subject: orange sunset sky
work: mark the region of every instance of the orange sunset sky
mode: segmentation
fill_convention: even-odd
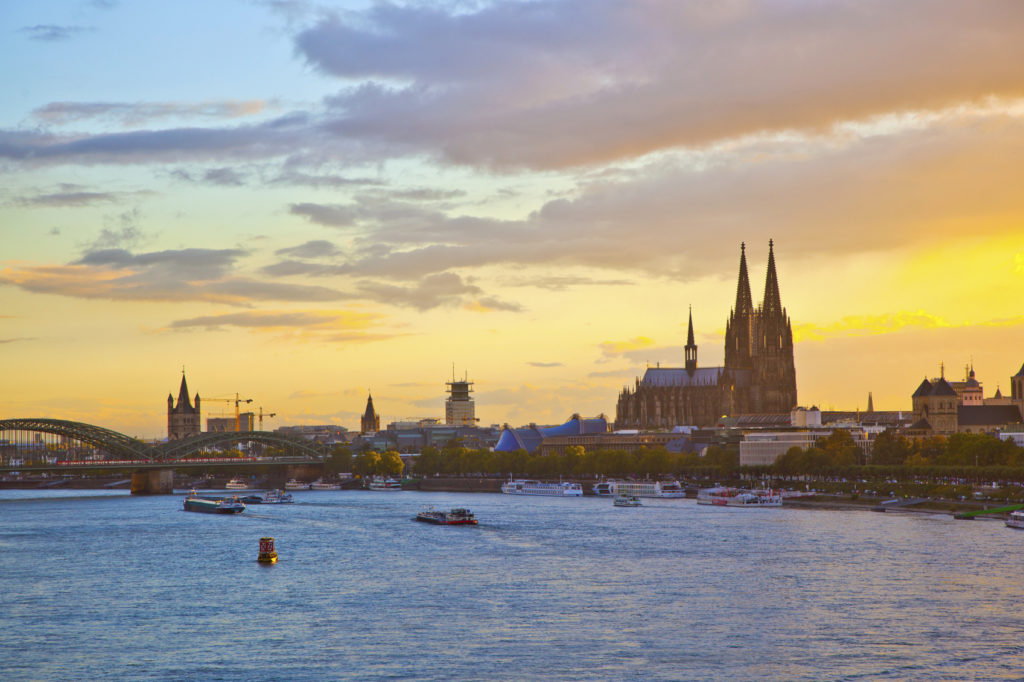
[[[166,436],[166,395],[177,390],[184,365],[191,391],[207,399],[240,393],[277,417],[264,426],[334,423],[356,429],[369,389],[383,420],[443,416],[444,384],[454,371],[475,381],[480,423],[557,423],[574,413],[613,415],[618,391],[651,364],[682,366],[688,308],[692,306],[701,366],[722,364],[724,328],[734,296],[741,241],[746,243],[754,299],[762,296],[769,239],[773,239],[783,303],[793,321],[800,404],[849,409],[904,409],[924,375],[960,378],[971,361],[988,397],[1024,364],[1024,5],[1018,1],[641,1],[128,3],[43,0],[0,8],[5,86],[0,98],[0,418],[47,417],[85,421],[149,439]],[[226,403],[205,403],[212,417],[233,409]]]

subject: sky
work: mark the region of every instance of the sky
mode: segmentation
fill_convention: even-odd
[[[208,417],[232,413],[235,393],[275,416],[263,426],[333,423],[356,429],[370,391],[382,422],[444,416],[445,381],[470,378],[481,424],[561,423],[573,413],[614,417],[617,394],[649,365],[682,366],[688,311],[692,308],[700,367],[722,364],[725,325],[735,294],[741,242],[745,243],[754,300],[762,297],[769,239],[773,239],[782,300],[793,322],[799,402],[828,409],[859,409],[910,410],[912,393],[925,375],[960,379],[971,362],[989,397],[1024,364],[1024,4],[1016,0],[802,0],[573,0],[409,2],[41,0],[0,5],[0,346],[0,418],[45,417],[83,421],[144,438],[166,437],[166,394],[177,394],[183,368]]]

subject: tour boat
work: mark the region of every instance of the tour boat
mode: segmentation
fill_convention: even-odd
[[[374,491],[401,491],[402,489],[400,481],[392,478],[385,478],[374,477],[369,482],[368,489]]]
[[[321,479],[316,480],[309,486],[311,490],[340,490],[341,487],[340,483],[336,483],[326,482]]]
[[[783,497],[778,491],[770,490],[743,490],[736,488],[729,488],[719,487],[699,490],[696,503],[706,505],[750,508],[755,507],[780,507],[783,503]]]
[[[517,479],[508,481],[501,486],[502,492],[507,494],[526,495],[559,496],[575,497],[584,495],[580,483],[561,482],[557,483],[543,483],[537,480]]]
[[[285,490],[309,490],[311,486],[307,483],[304,483],[294,478],[292,478],[285,483]]]
[[[613,501],[613,505],[617,507],[638,507],[642,505],[639,497],[634,495],[617,495]]]
[[[592,491],[598,496],[611,497],[615,495],[617,484],[621,482],[615,479],[601,480],[593,486]]]
[[[250,495],[242,498],[242,502],[249,504],[280,504],[293,503],[293,496],[280,490],[271,490],[259,495]]]
[[[1011,528],[1024,529],[1024,510],[1019,510],[1010,513],[1005,522],[1006,526]]]
[[[240,490],[249,489],[249,484],[245,479],[236,477],[231,479],[226,485],[225,488],[231,490]]]
[[[417,514],[416,519],[418,521],[440,525],[477,525],[477,521],[470,510],[463,508],[454,508],[449,511],[437,510],[432,507],[427,507]]]
[[[619,495],[655,498],[685,498],[685,491],[676,480],[662,481],[628,481],[613,479],[599,481],[593,486],[593,490],[596,495],[613,497]]]
[[[245,510],[245,506],[236,496],[232,499],[210,498],[200,497],[193,489],[183,503],[183,507],[185,511],[208,513],[230,514],[239,513]]]

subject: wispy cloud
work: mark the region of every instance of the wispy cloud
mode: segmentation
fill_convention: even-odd
[[[807,341],[811,342],[822,341],[833,338],[875,336],[914,330],[978,326],[1003,327],[1024,326],[1024,316],[954,323],[940,316],[920,310],[916,311],[902,311],[877,315],[868,315],[846,316],[834,322],[822,325],[811,323],[804,323],[793,325],[794,342]]]
[[[37,25],[22,27],[21,32],[26,33],[31,40],[45,42],[56,42],[69,40],[79,34],[94,31],[94,27],[87,26],[69,25],[41,24]]]
[[[559,362],[545,362],[534,361],[526,363],[530,366],[540,368],[548,368],[563,367],[565,363]]]
[[[654,340],[644,336],[639,336],[632,339],[621,341],[606,341],[600,344],[600,348],[604,356],[620,356],[630,351],[650,348],[654,346]]]
[[[108,119],[117,121],[125,127],[135,127],[168,118],[234,119],[259,114],[269,108],[266,100],[226,100],[193,103],[157,102],[126,103],[122,102],[52,102],[33,111],[33,117],[41,122],[52,125],[64,125],[97,119]]]

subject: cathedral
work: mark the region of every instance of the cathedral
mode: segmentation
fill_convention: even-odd
[[[671,428],[678,425],[713,426],[724,416],[755,413],[787,413],[797,405],[796,383],[791,322],[781,301],[771,240],[763,302],[755,309],[752,300],[745,256],[745,244],[741,244],[741,254],[735,306],[727,320],[723,367],[698,367],[691,310],[683,368],[648,367],[642,379],[637,378],[634,387],[624,387],[618,398],[615,426],[619,429],[642,428],[648,429]]]

